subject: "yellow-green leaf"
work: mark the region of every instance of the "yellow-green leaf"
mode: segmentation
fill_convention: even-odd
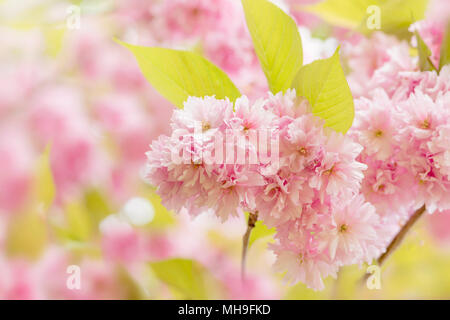
[[[207,291],[207,277],[206,275],[207,271],[199,264],[193,260],[187,259],[176,258],[157,262],[150,263],[150,266],[157,277],[162,281],[178,291],[188,299],[204,299],[208,298]]]
[[[155,229],[163,229],[171,226],[175,224],[176,220],[173,213],[167,210],[161,203],[161,199],[156,193],[152,191],[149,195],[149,199],[154,207],[155,214],[153,219],[149,225],[150,228]]]
[[[323,59],[317,60],[301,68],[293,82],[292,87],[296,89],[297,95],[304,97],[308,100],[312,108],[313,113],[325,120],[325,125],[339,132],[345,133],[351,127],[354,116],[354,109],[353,98],[342,68],[340,61],[338,49],[333,56],[327,59]]]
[[[410,0],[406,1],[402,0],[325,0],[314,4],[305,6],[300,6],[298,10],[304,10],[316,14],[327,22],[333,25],[350,29],[357,30],[367,35],[375,31],[380,30],[386,33],[394,34],[402,38],[409,37],[408,27],[415,21],[423,19],[428,0]],[[372,19],[379,19],[378,29],[376,24],[371,26]]]
[[[190,95],[199,97],[215,95],[219,100],[228,97],[232,102],[241,95],[238,90],[226,74],[219,68],[203,57],[193,52],[154,47],[149,47],[137,46],[118,41],[119,43],[129,49],[135,56],[142,72],[148,81],[167,99],[180,108]]]
[[[269,84],[270,90],[274,93],[284,91],[290,87],[293,79],[303,63],[302,48],[301,40],[297,25],[292,18],[275,5],[265,0],[242,0],[247,24],[249,30],[251,35],[256,53]]]
[[[450,22],[449,22],[446,28],[446,29],[442,43],[441,47],[440,58],[439,67],[439,71],[446,65],[450,63]]]
[[[33,199],[36,205],[40,206],[42,211],[47,211],[53,201],[55,194],[55,187],[51,170],[50,163],[50,145],[47,146],[44,152],[38,159],[36,164],[34,177],[33,182],[33,194],[35,195],[35,199]]]
[[[71,240],[82,241],[88,240],[91,235],[93,230],[91,218],[88,211],[86,209],[82,204],[76,202],[72,202],[65,206],[65,212],[67,223],[67,231],[70,236]]]
[[[64,40],[66,28],[65,27],[51,26],[47,26],[42,28],[45,40],[46,46],[46,52],[50,57],[54,58],[58,56],[61,51],[63,47]]]
[[[417,42],[417,47],[419,58],[419,67],[421,71],[427,71],[436,70],[430,59],[431,53],[431,51],[421,37],[417,31],[415,31],[415,35]]]
[[[144,300],[147,296],[146,292],[139,282],[122,266],[118,266],[116,270],[118,279],[121,286],[122,291],[125,293],[126,299],[131,300]]]
[[[100,190],[95,189],[91,189],[86,192],[84,196],[84,204],[92,220],[92,225],[96,226],[107,216],[112,213],[113,210],[110,207],[106,198]]]
[[[50,145],[47,145],[45,151],[38,158],[35,164],[32,183],[32,196],[26,210],[22,213],[17,214],[11,222],[6,240],[6,249],[9,254],[24,256],[30,258],[36,258],[40,256],[48,240],[48,233],[46,221],[47,212],[55,196],[55,188],[52,174],[50,166]]]
[[[9,255],[25,257],[35,259],[39,257],[47,243],[47,227],[45,221],[45,217],[37,211],[31,210],[17,216],[11,223],[8,229],[8,233],[6,241],[6,250]]]

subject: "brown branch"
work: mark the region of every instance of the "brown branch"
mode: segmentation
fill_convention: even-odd
[[[424,205],[414,212],[414,213],[405,224],[389,244],[385,252],[378,257],[377,261],[377,265],[381,267],[382,265],[387,259],[396,249],[401,243],[409,231],[413,226],[416,223],[426,210],[426,206]],[[369,274],[366,274],[363,278],[363,283],[368,279]]]
[[[400,244],[403,240],[408,232],[412,227],[418,220],[426,210],[426,208],[424,204],[423,206],[414,212],[414,213],[405,224],[402,228],[393,239],[388,246],[386,250],[377,260],[377,263],[380,267],[384,262]]]
[[[246,257],[248,248],[248,244],[251,232],[255,225],[258,218],[258,212],[254,212],[256,213],[249,213],[248,221],[247,225],[247,229],[243,237],[243,246],[242,250],[241,267],[241,273],[242,281],[246,280],[245,279],[245,273]]]

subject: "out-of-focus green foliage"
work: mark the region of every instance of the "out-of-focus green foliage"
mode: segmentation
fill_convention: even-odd
[[[450,63],[450,22],[449,22],[446,29],[443,40],[441,48],[440,57],[439,67],[439,71],[446,65]]]
[[[149,263],[150,266],[157,278],[168,285],[174,290],[174,294],[181,298],[190,299],[209,299],[214,298],[211,292],[217,289],[220,285],[205,268],[195,261],[188,259],[175,258],[157,262]]]
[[[17,256],[21,256],[34,259],[39,257],[44,249],[48,241],[46,224],[43,216],[38,213],[38,211],[30,211],[21,214],[10,224],[6,244],[6,250],[9,255]]]
[[[9,254],[23,256],[30,258],[38,258],[46,246],[48,240],[47,217],[47,212],[50,207],[55,195],[55,188],[52,173],[50,167],[50,146],[48,145],[43,153],[37,160],[35,166],[32,184],[32,193],[29,205],[23,212],[17,214],[9,227],[6,242],[6,249]]]
[[[95,189],[91,189],[86,192],[84,196],[84,205],[90,216],[93,221],[92,224],[97,225],[108,215],[112,213],[112,209],[105,195],[99,190]]]
[[[50,26],[51,27],[46,27],[43,29],[43,33],[45,38],[46,48],[46,52],[50,57],[54,58],[58,56],[62,49],[65,35],[66,33],[66,28],[64,27]]]
[[[78,241],[83,242],[89,240],[89,239],[93,233],[93,223],[92,218],[90,214],[87,210],[82,203],[76,202],[71,202],[66,205],[65,209],[66,227],[55,226],[54,228],[56,232],[62,240]]]
[[[1,25],[20,30],[30,30],[36,28],[40,28],[45,39],[46,53],[52,58],[56,58],[63,46],[64,37],[67,29],[65,25],[65,18],[64,14],[57,18],[48,16],[48,7],[52,1],[47,1],[47,3],[40,3],[30,4],[17,11],[16,15],[6,16],[0,14],[0,24]],[[0,13],[1,13],[2,8],[0,7]],[[0,1],[0,6],[3,5]],[[11,4],[4,4],[7,6]],[[53,0],[55,3],[57,0]]]
[[[33,200],[37,205],[42,206],[42,211],[47,211],[51,204],[55,196],[55,187],[51,170],[50,165],[50,145],[47,146],[44,152],[38,159],[36,163],[35,172],[33,179],[33,192],[35,199]]]
[[[359,31],[367,35],[375,31],[382,31],[386,33],[393,34],[401,38],[411,37],[408,31],[408,27],[415,21],[423,19],[428,0],[410,0],[406,1],[402,0],[325,0],[314,4],[299,7],[299,10],[304,10],[316,14],[327,22],[333,25]],[[367,9],[372,6],[378,6],[380,17],[380,29],[372,29],[368,27],[367,22],[369,17],[374,13]]]
[[[147,292],[144,289],[139,282],[134,279],[131,274],[127,270],[127,269],[119,265],[116,270],[119,282],[121,284],[121,288],[125,291],[125,295],[127,299],[134,300],[142,300],[147,298],[148,296]]]
[[[303,57],[302,44],[298,28],[294,20],[275,5],[265,0],[242,0],[248,28],[252,37],[255,50],[258,56],[260,63],[268,81],[270,89],[273,93],[284,91],[289,88],[297,72],[303,63]]]
[[[118,41],[121,44],[130,50],[135,56],[142,72],[148,81],[165,97],[179,108],[183,108],[183,104],[189,96],[194,96],[199,97],[215,95],[216,98],[221,99],[228,97],[232,102],[241,95],[239,91],[226,74],[219,68],[203,57],[193,52],[154,47],[148,47],[136,46]]]
[[[166,209],[161,203],[161,199],[156,193],[151,191],[148,196],[155,210],[155,214],[153,219],[149,225],[150,228],[155,229],[163,229],[167,227],[171,226],[175,224],[176,220],[173,213]]]
[[[301,68],[291,86],[296,89],[297,95],[304,97],[308,100],[312,108],[313,113],[325,120],[325,125],[339,132],[345,133],[351,127],[354,116],[354,109],[353,98],[340,62],[338,49],[333,56],[327,59],[323,59],[317,60]]]

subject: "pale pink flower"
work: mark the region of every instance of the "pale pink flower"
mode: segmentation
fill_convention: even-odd
[[[202,98],[194,97],[189,97],[185,103],[183,110],[175,110],[172,119],[172,129],[185,129],[192,133],[193,133],[196,126],[200,125],[201,131],[205,132],[211,129],[225,129],[226,125],[226,120],[231,118],[233,110],[233,105],[228,98],[224,99],[217,99],[214,97],[206,97]]]
[[[326,231],[323,235],[328,243],[328,251],[332,259],[343,265],[347,265],[365,262],[369,263],[378,256],[373,254],[373,247],[378,248],[378,252],[383,248],[376,229],[380,223],[374,207],[369,203],[364,201],[364,197],[357,195],[348,204],[341,206],[337,206],[333,211],[333,226],[332,230]]]
[[[450,124],[446,124],[448,125],[441,126],[435,131],[437,131],[435,135],[428,144],[428,148],[433,155],[433,162],[436,168],[445,176],[450,177]]]
[[[364,98],[357,99],[355,103],[356,115],[354,123],[351,129],[351,134],[356,137],[357,141],[364,146],[364,152],[368,155],[380,160],[386,160],[395,152],[396,144],[394,137],[398,129],[398,125],[394,116],[396,107],[394,102],[390,100],[384,91],[380,89],[374,91],[370,99]]]
[[[306,168],[310,168],[320,161],[325,151],[324,146],[326,138],[322,128],[324,122],[311,114],[300,117],[291,122],[287,127],[286,134],[282,148],[283,156],[287,158],[289,168],[294,172],[298,172]]]
[[[418,201],[426,204],[428,210],[433,213],[436,209],[443,210],[450,208],[450,202],[447,195],[450,185],[447,166],[446,153],[448,148],[445,135],[449,117],[448,102],[450,98],[450,94],[438,95],[436,102],[419,91],[401,104],[401,112],[399,116],[401,123],[401,129],[398,136],[399,141],[403,142],[401,154],[399,155],[400,163],[408,168],[415,178],[419,188],[419,194]]]
[[[325,145],[325,150],[323,158],[314,169],[314,174],[311,178],[309,183],[311,187],[319,190],[322,200],[325,193],[329,195],[340,197],[347,197],[359,192],[360,184],[364,176],[363,171],[367,166],[355,160],[362,150],[362,146],[354,142],[348,137],[334,131],[330,133]]]
[[[302,208],[304,204],[312,203],[315,193],[308,185],[305,180],[291,175],[284,170],[270,179],[267,179],[266,184],[262,190],[257,195],[257,207],[262,219],[264,220],[265,224],[271,227],[300,217],[302,213]]]
[[[384,83],[380,79],[384,79],[387,72],[391,75],[395,75],[395,70],[413,70],[404,67],[400,67],[399,61],[404,60],[403,64],[410,60],[407,42],[401,42],[394,37],[380,32],[374,32],[370,38],[362,38],[356,43],[349,41],[345,42],[342,48],[342,53],[347,59],[351,71],[348,77],[348,81],[353,94],[356,97],[365,96],[373,89],[377,87],[384,87]],[[389,82],[393,80],[386,77]],[[374,79],[376,73],[377,79]],[[391,48],[388,50],[385,48]]]
[[[415,179],[409,170],[402,166],[393,158],[382,161],[367,156],[360,159],[369,167],[365,172],[365,176],[362,183],[361,192],[370,203],[377,209],[377,213],[381,216],[392,215],[397,216],[400,218],[406,216],[411,205],[414,203],[418,193],[418,189],[415,183]]]
[[[299,282],[305,283],[307,287],[316,290],[323,290],[325,287],[323,281],[323,279],[329,276],[337,277],[338,266],[330,263],[320,255],[311,257],[303,252],[301,249],[298,249],[293,246],[290,248],[286,248],[282,246],[272,246],[272,248],[277,257],[277,259],[274,265],[274,269],[279,272],[285,272],[285,279],[291,284],[295,284]]]

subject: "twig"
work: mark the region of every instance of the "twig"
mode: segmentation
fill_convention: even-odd
[[[423,214],[426,210],[426,206],[424,205],[414,212],[414,213],[405,224],[397,234],[392,240],[383,254],[381,254],[377,260],[377,265],[381,267],[382,265],[387,259],[396,249],[401,243],[409,231],[418,220]],[[362,278],[363,282],[365,282],[369,275],[367,274]]]
[[[258,218],[258,212],[254,212],[256,213],[249,213],[248,221],[247,225],[247,229],[243,237],[243,246],[242,250],[241,267],[241,273],[242,281],[246,280],[245,279],[245,274],[246,258],[249,240],[252,229],[255,227],[256,222]]]
[[[394,238],[388,246],[386,250],[377,260],[377,263],[380,267],[384,262],[400,244],[401,243],[408,232],[426,210],[426,208],[424,204],[423,206],[414,212],[414,213]]]

